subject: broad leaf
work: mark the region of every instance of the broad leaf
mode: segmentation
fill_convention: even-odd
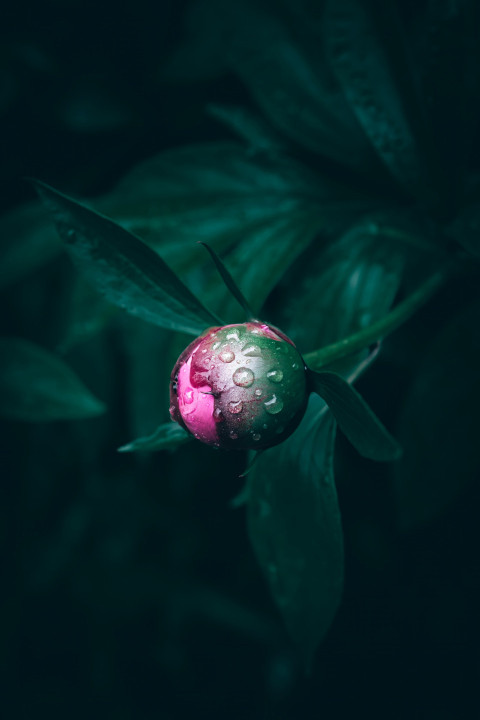
[[[294,223],[298,214],[316,220],[317,226],[330,231],[340,229],[366,209],[366,200],[340,183],[321,178],[288,157],[259,155],[254,156],[241,144],[228,142],[181,147],[165,152],[143,163],[133,170],[105,197],[96,201],[95,206],[149,243],[178,271],[190,269],[205,259],[203,250],[195,244],[199,241],[206,242],[218,252],[223,252],[255,234],[266,233],[274,222]]]
[[[21,279],[31,272],[42,267],[55,258],[62,252],[62,246],[54,227],[50,216],[40,202],[34,202],[17,207],[0,219],[0,288],[3,288]]]
[[[285,150],[285,145],[280,139],[278,135],[260,116],[253,113],[243,106],[209,104],[206,109],[208,114],[224,124],[246,142],[250,153],[264,153],[272,155],[276,155]]]
[[[105,411],[104,405],[92,395],[75,374],[62,360],[40,347],[26,340],[18,338],[0,338],[0,416],[7,418],[37,422],[64,419],[79,419],[97,416]]]
[[[147,437],[137,439],[119,448],[119,452],[123,452],[146,451],[173,450],[182,444],[192,439],[193,436],[176,423],[169,422],[159,426],[153,434]]]
[[[143,242],[112,221],[36,180],[35,185],[41,197],[52,213],[59,233],[72,257],[81,270],[85,272],[95,286],[111,302],[118,305],[134,315],[159,326],[197,335],[204,330],[207,325],[218,324],[218,320],[208,311],[158,255]]]
[[[307,666],[311,664],[315,650],[331,624],[341,599],[343,583],[343,541],[340,516],[332,468],[335,424],[319,396],[311,395],[305,418],[293,435],[282,444],[262,453],[249,475],[248,528],[254,551],[287,627]]]
[[[304,353],[338,341],[351,334],[368,326],[385,315],[391,306],[401,282],[409,248],[391,237],[401,232],[401,227],[373,219],[360,223],[312,257],[307,256],[304,263],[298,266],[289,286],[285,288],[288,299],[282,326]]]
[[[338,85],[322,54],[321,45],[316,28],[306,24],[297,24],[294,18],[284,17],[279,12],[274,14],[254,3],[239,2],[240,13],[232,43],[230,62],[234,70],[239,74],[270,121],[290,138],[305,147],[343,164],[359,168],[371,165],[374,160],[373,154],[356,118],[348,106]]]
[[[397,433],[404,449],[403,459],[395,465],[395,491],[399,523],[403,529],[414,529],[442,514],[470,483],[478,482],[480,471],[480,457],[478,449],[478,409],[480,405],[480,305],[477,301],[473,306],[468,307],[450,321],[435,339],[424,355],[407,394],[404,407],[401,413]]]
[[[318,235],[321,219],[303,213],[299,211],[286,216],[272,219],[268,227],[263,228],[257,232],[253,232],[224,256],[225,263],[255,313],[258,313],[269,294],[293,263],[308,247]],[[206,289],[208,299],[213,307],[225,309],[230,318],[236,311],[236,305],[226,290],[211,276],[209,284]]]
[[[341,376],[331,372],[316,372],[310,371],[310,377],[313,389],[326,402],[342,431],[360,454],[373,460],[382,461],[390,461],[398,459],[401,455],[401,448],[355,389],[345,380]]]
[[[327,0],[323,28],[324,41],[329,61],[350,105],[363,129],[382,161],[405,190],[430,204],[438,202],[438,191],[443,193],[445,177],[431,142],[431,137],[415,83],[415,76],[410,64],[402,33],[402,21],[395,3],[365,3],[360,0]]]

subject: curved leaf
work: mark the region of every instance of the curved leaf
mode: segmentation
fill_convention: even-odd
[[[349,103],[364,131],[380,157],[391,173],[405,190],[430,204],[438,202],[437,194],[444,187],[445,177],[431,142],[431,134],[428,130],[425,113],[421,105],[402,31],[402,24],[395,2],[366,4],[360,0],[327,0],[323,26],[324,41],[329,61]]]
[[[208,311],[158,255],[139,239],[109,219],[42,183],[34,181],[36,189],[55,219],[58,231],[72,257],[81,270],[85,272],[96,287],[110,301],[142,319],[163,327],[197,335],[203,331],[207,325],[218,324],[219,320]]]
[[[314,258],[308,258],[305,265],[301,265],[291,284],[295,290],[288,297],[285,320],[282,325],[304,353],[336,342],[370,325],[388,312],[400,286],[408,254],[408,248],[392,238],[402,228],[391,223],[372,219],[363,221],[352,228],[344,235],[319,251]]]
[[[343,583],[343,540],[340,515],[333,475],[333,451],[335,432],[335,424],[324,403],[315,395],[311,395],[305,418],[293,435],[280,445],[261,453],[249,476],[248,519],[249,534],[256,556],[287,627],[307,666],[311,664],[315,650],[331,624],[341,599]]]
[[[309,375],[314,390],[327,403],[341,430],[360,454],[373,460],[382,461],[392,461],[401,457],[402,452],[400,447],[356,390],[338,374],[330,372],[318,372],[310,371]]]
[[[65,419],[77,419],[93,417],[105,412],[105,406],[92,395],[75,374],[62,360],[40,347],[26,340],[18,338],[0,338],[0,415],[6,418],[38,422]]]

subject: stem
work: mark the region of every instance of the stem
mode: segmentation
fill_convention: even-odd
[[[448,270],[443,269],[433,274],[414,292],[399,304],[388,314],[368,327],[349,336],[340,341],[304,355],[304,359],[307,366],[314,370],[318,370],[334,361],[353,354],[377,342],[398,328],[412,316],[420,307],[426,303],[443,284],[449,276]]]

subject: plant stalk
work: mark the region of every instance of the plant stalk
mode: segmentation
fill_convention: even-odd
[[[319,370],[335,361],[353,354],[366,348],[381,340],[405,323],[420,307],[425,304],[444,283],[451,273],[444,269],[433,274],[414,292],[396,306],[385,316],[368,327],[353,334],[337,342],[304,355],[305,364],[313,370]]]

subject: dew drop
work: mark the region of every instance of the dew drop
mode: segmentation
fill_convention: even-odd
[[[261,438],[261,434],[257,433],[256,433],[252,435],[252,437],[253,441],[258,442]]]
[[[292,369],[297,370],[295,369],[299,369],[299,364],[295,362],[295,363],[292,364]]]
[[[169,412],[170,416],[174,419],[176,415],[176,409],[175,405],[171,404],[169,408]]]
[[[233,401],[229,402],[228,409],[231,413],[236,414],[240,413],[243,409],[243,405],[241,401],[237,400],[238,401]]]
[[[194,391],[190,388],[183,394],[183,399],[186,404],[191,404],[194,400]]]
[[[266,423],[263,424],[263,429],[266,429],[264,430],[268,429],[268,424]]]
[[[232,340],[239,341],[240,339],[239,335],[238,330],[231,330],[226,336],[226,337],[228,340]]]
[[[255,335],[259,335],[261,334],[261,330],[258,328],[252,328],[254,329],[250,330],[250,333]]]
[[[219,355],[220,360],[225,363],[229,363],[233,361],[235,357],[234,353],[230,350],[223,350]]]
[[[279,426],[276,430],[276,433],[280,435],[281,434],[284,432],[285,428],[283,426]]]
[[[263,354],[261,348],[254,344],[247,344],[242,350],[242,351],[245,356],[252,357],[259,357]]]
[[[274,394],[269,400],[264,403],[265,409],[270,415],[275,415],[282,411],[283,407],[283,403],[281,399],[280,399]]]
[[[258,389],[255,389],[255,395],[259,397],[260,396],[262,395],[262,390],[260,388],[256,388]]]
[[[234,431],[232,429],[229,433],[229,437],[233,440],[236,440],[238,438],[238,434]]]
[[[212,345],[212,350],[215,351],[220,347],[221,343],[218,341]]]
[[[273,369],[267,372],[267,377],[270,381],[274,383],[278,383],[282,382],[283,378],[283,374],[282,370],[278,369]]]
[[[220,422],[224,421],[224,417],[222,411],[219,407],[214,408],[213,417],[215,421],[216,422]]]
[[[237,386],[244,387],[250,387],[253,383],[255,379],[254,373],[250,369],[246,368],[238,368],[233,375],[233,381]]]

